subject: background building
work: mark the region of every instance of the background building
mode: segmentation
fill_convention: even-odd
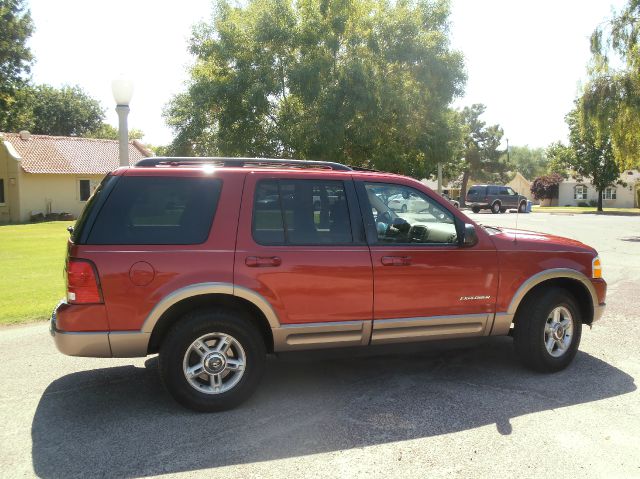
[[[119,167],[118,150],[118,141],[113,140],[33,135],[24,131],[20,133],[0,133],[0,222],[24,222],[39,214],[67,213],[75,217],[79,215],[92,192],[106,174]],[[129,158],[131,166],[142,158],[154,155],[138,141],[129,142]]]

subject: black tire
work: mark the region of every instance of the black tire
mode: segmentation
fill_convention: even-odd
[[[525,213],[527,208],[527,203],[524,201],[522,201],[519,205],[518,211],[521,213]]]
[[[235,407],[250,397],[256,389],[264,372],[266,352],[264,341],[260,333],[244,312],[226,309],[210,309],[191,312],[178,321],[168,332],[160,348],[159,363],[159,371],[164,384],[168,391],[177,402],[187,408],[202,412],[211,412],[227,410]],[[183,370],[183,363],[187,351],[194,341],[204,335],[217,333],[229,336],[237,341],[245,354],[244,369],[238,382],[227,391],[216,393],[201,392],[189,383]],[[227,372],[227,379],[237,373]],[[202,378],[211,377],[204,373]]]
[[[478,206],[474,206],[471,208],[473,213],[478,213],[480,212],[480,208]]]
[[[531,369],[541,372],[557,372],[567,367],[575,357],[580,343],[582,326],[582,317],[576,301],[572,294],[563,288],[548,288],[525,299],[524,303],[519,306],[515,321],[515,325],[513,333],[515,351],[524,365]],[[556,349],[555,353],[561,355],[556,357],[550,353],[545,342],[547,321],[553,311],[559,307],[567,309],[571,315],[573,330],[570,342],[563,351]]]
[[[500,208],[500,213],[505,213],[507,210],[507,208]]]
[[[491,211],[493,214],[497,214],[501,212],[501,203],[497,201],[491,205]]]
[[[401,207],[400,211],[403,213],[406,213],[408,208],[406,204],[403,204]]]

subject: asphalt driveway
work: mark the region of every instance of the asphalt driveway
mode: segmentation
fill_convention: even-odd
[[[158,381],[156,358],[127,360],[70,358],[57,353],[44,324],[0,329],[0,477],[130,477],[168,474],[189,477],[472,477],[547,477],[640,477],[640,394],[637,389],[640,373],[640,217],[534,214],[517,216],[520,228],[550,232],[583,240],[599,249],[609,286],[608,309],[603,320],[591,330],[585,328],[580,352],[571,368],[553,375],[540,375],[521,368],[515,359],[509,338],[492,338],[473,345],[419,345],[367,352],[335,352],[291,355],[268,360],[267,373],[258,393],[240,408],[226,413],[203,415],[182,409],[169,398]],[[515,226],[516,215],[469,215],[488,224]]]

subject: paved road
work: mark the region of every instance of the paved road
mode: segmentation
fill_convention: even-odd
[[[640,217],[518,215],[520,228],[553,232],[583,240],[599,248],[610,287],[608,310],[603,321],[584,333],[581,351],[570,369],[554,375],[538,375],[523,369],[516,363],[509,338],[493,338],[474,346],[435,352],[430,344],[363,354],[347,353],[317,353],[270,359],[260,391],[241,408],[224,414],[204,415],[182,410],[166,395],[157,378],[157,360],[120,360],[69,358],[56,353],[45,324],[0,329],[0,477],[129,477],[167,474],[188,477],[512,477],[640,477],[640,394],[636,388],[640,375]],[[494,215],[477,214],[471,216],[489,224],[515,226],[516,214]]]

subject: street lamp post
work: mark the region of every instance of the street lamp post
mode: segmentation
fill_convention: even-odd
[[[130,110],[129,105],[133,92],[133,82],[124,78],[119,78],[112,81],[112,91],[114,99],[116,102],[116,109],[119,119],[119,127],[118,131],[119,141],[119,160],[120,166],[129,167],[128,144],[128,129],[127,118]]]

